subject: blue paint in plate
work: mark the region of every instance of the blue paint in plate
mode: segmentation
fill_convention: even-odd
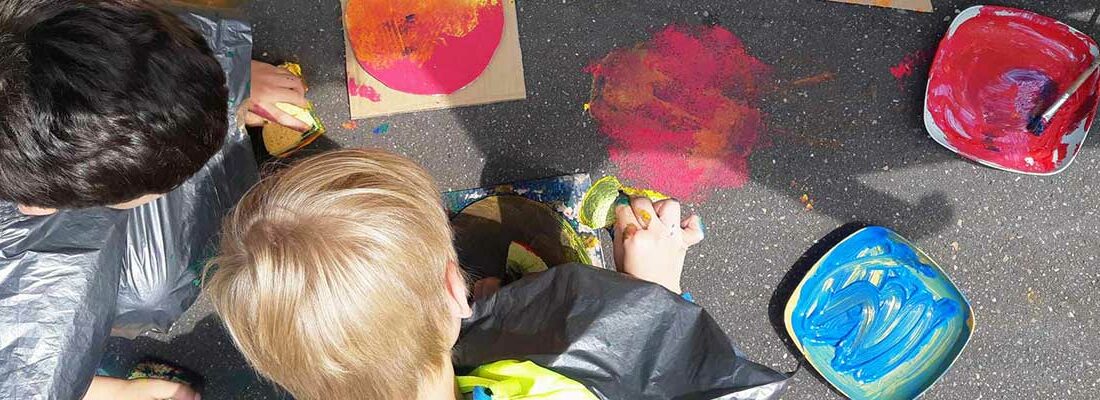
[[[922,252],[895,232],[881,227],[867,227],[853,234],[838,244],[816,263],[793,293],[785,308],[785,321],[789,335],[812,366],[838,390],[852,399],[912,399],[918,397],[946,372],[968,342],[973,330],[973,316],[970,304],[939,267]]]

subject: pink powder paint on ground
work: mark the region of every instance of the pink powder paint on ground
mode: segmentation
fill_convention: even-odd
[[[373,102],[381,102],[381,95],[371,86],[358,83],[354,78],[349,78],[348,81],[349,96],[354,96],[363,97]]]
[[[617,49],[585,69],[594,79],[590,112],[598,122],[600,131],[610,138],[609,155],[620,171],[619,175],[633,186],[651,188],[687,201],[703,201],[716,189],[739,188],[748,181],[750,154],[766,142],[764,115],[757,107],[761,92],[769,82],[770,67],[748,54],[740,39],[724,28],[715,26],[696,27],[670,26],[657,33],[647,42],[628,48]]]

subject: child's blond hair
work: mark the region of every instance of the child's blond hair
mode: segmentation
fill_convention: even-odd
[[[225,221],[219,255],[210,265],[213,272],[204,287],[240,350],[259,372],[283,387],[299,400],[415,398],[419,382],[440,370],[449,351],[455,326],[448,307],[445,274],[448,263],[456,260],[450,229],[437,187],[428,173],[410,160],[379,150],[341,150],[308,158],[255,186]]]

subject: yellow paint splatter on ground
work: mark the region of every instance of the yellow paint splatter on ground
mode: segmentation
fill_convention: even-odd
[[[812,211],[814,208],[814,201],[808,194],[804,194],[800,197],[800,201],[804,206],[805,211]],[[794,182],[792,180],[792,185]]]
[[[1033,304],[1039,301],[1039,296],[1037,292],[1032,289],[1034,288],[1028,287],[1027,289],[1026,296],[1027,302]]]

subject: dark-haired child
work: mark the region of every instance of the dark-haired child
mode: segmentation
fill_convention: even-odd
[[[143,0],[4,0],[0,2],[0,220],[5,228],[0,237],[0,308],[6,314],[24,312],[28,316],[54,315],[54,319],[26,322],[0,340],[0,397],[37,398],[78,396],[91,378],[58,371],[47,383],[42,376],[19,371],[32,361],[37,369],[62,371],[64,365],[85,364],[96,355],[76,354],[103,345],[101,321],[114,313],[114,301],[69,291],[70,286],[54,286],[57,281],[89,279],[81,286],[111,287],[106,278],[88,278],[89,273],[109,271],[117,287],[119,265],[82,269],[61,266],[76,263],[77,254],[95,253],[84,246],[83,236],[108,235],[89,227],[55,225],[87,220],[61,218],[42,225],[13,212],[40,217],[66,210],[99,208],[130,209],[147,204],[178,188],[204,168],[226,143],[230,109],[226,74],[204,37],[175,16]],[[253,63],[253,100],[248,103],[248,122],[259,123],[268,119],[293,126],[296,121],[272,106],[273,102],[305,103],[302,81],[267,64]],[[182,400],[199,397],[188,387],[165,381],[124,381],[96,377],[84,398],[135,399],[171,398]],[[154,251],[165,244],[156,237],[128,238],[132,251]],[[78,325],[82,331],[41,338],[40,332],[66,331],[70,328],[36,328],[32,325],[59,323]],[[27,233],[29,229],[52,238],[67,228],[74,237],[46,243]],[[194,194],[204,204],[213,204],[200,196],[225,196],[225,193]],[[16,315],[3,321],[21,320]],[[79,304],[101,301],[105,304]]]

